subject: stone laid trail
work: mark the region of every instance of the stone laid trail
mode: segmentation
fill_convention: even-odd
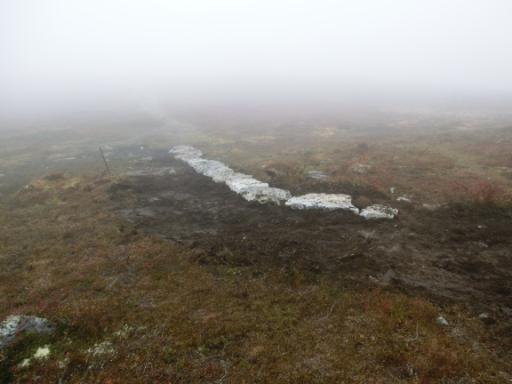
[[[346,194],[336,194],[314,193],[298,196],[292,196],[290,192],[283,189],[271,187],[268,183],[262,182],[249,175],[236,172],[221,162],[214,160],[203,159],[201,150],[190,146],[180,145],[170,149],[169,153],[177,159],[184,161],[198,173],[211,178],[214,182],[226,184],[230,190],[238,194],[247,201],[256,201],[260,203],[273,203],[279,205],[283,203],[287,206],[294,209],[315,209],[330,210],[339,209],[348,210],[367,219],[378,219],[382,218],[393,219],[398,213],[397,209],[378,204],[369,206],[361,210],[352,204],[351,196]]]
[[[261,182],[249,175],[236,172],[219,161],[203,159],[201,151],[195,148],[187,146],[178,146],[173,148],[169,151],[174,157],[183,161],[189,165],[198,173],[211,178],[218,183],[224,183],[233,191],[248,201],[257,201],[261,203],[265,203],[270,202],[278,204],[291,198],[290,192],[283,189],[270,187],[268,183]]]

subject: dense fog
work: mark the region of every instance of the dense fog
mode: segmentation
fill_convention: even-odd
[[[290,108],[336,108],[341,105],[361,105],[391,107],[406,104],[445,106],[463,104],[467,106],[508,107],[512,91],[512,27],[510,23],[512,4],[509,0],[440,1],[380,0],[314,1],[280,0],[276,1],[202,0],[189,1],[139,0],[8,0],[0,2],[0,116],[3,128],[15,122],[70,114],[131,113],[138,111],[155,115],[182,108],[228,108],[245,110],[258,107],[276,110]]]

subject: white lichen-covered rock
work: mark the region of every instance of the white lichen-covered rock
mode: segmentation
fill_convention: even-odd
[[[242,190],[241,190],[240,194],[245,200],[250,201],[256,201],[260,203],[267,203],[271,202],[279,205],[283,201],[288,200],[291,196],[290,192],[282,189],[265,186],[248,186]]]
[[[286,190],[278,188],[270,187],[265,188],[252,190],[247,192],[250,198],[261,203],[272,202],[276,204],[281,204],[281,202],[290,199],[292,196],[290,192]]]
[[[182,160],[185,158],[199,158],[202,156],[202,152],[198,149],[191,146],[183,145],[172,147],[169,152],[171,154],[175,157]]]
[[[269,184],[260,181],[256,179],[249,175],[239,173],[235,173],[226,181],[226,185],[234,192],[241,194],[245,192],[249,188],[269,188]]]
[[[393,219],[398,213],[398,209],[393,208],[389,207],[379,204],[375,204],[367,207],[361,210],[360,215],[366,219]]]
[[[215,182],[220,183],[225,183],[229,178],[233,176],[234,172],[233,170],[222,163],[218,161],[213,160],[209,160],[198,158],[190,159],[186,161],[196,172],[208,177],[212,178]]]
[[[226,185],[234,192],[242,196],[246,201],[256,201],[260,203],[266,203],[271,202],[279,205],[282,201],[289,199],[291,195],[289,191],[277,188],[270,187],[268,183],[265,183],[253,178],[252,176],[239,173],[235,173],[226,180]]]
[[[261,182],[250,175],[235,172],[220,161],[204,159],[200,150],[187,146],[176,146],[169,151],[173,156],[185,162],[195,170],[199,174],[209,177],[214,181],[220,183],[225,183],[229,189],[238,194],[247,201],[256,201],[260,203],[266,203],[271,202],[277,204],[290,198],[291,196],[290,192],[282,189],[270,187],[268,183]]]
[[[54,329],[53,325],[46,319],[34,316],[13,315],[6,318],[0,325],[0,349],[4,347],[14,340],[17,334],[22,332],[33,333],[51,333]]]
[[[238,194],[247,201],[256,201],[260,203],[272,203],[279,204],[284,201],[286,206],[296,209],[318,209],[329,210],[342,209],[351,211],[368,219],[387,218],[394,218],[398,210],[381,205],[374,205],[367,207],[360,212],[358,208],[354,206],[350,195],[339,194],[312,193],[301,196],[292,197],[289,191],[282,189],[270,187],[268,183],[262,182],[249,175],[236,172],[221,162],[202,158],[202,152],[194,147],[183,145],[170,148],[169,153],[178,159],[183,161],[193,168],[197,173],[209,177],[219,183],[225,183],[229,189]],[[327,176],[318,171],[311,171],[310,176],[317,179],[322,179]],[[364,165],[362,168],[366,170],[368,166]]]
[[[340,209],[349,210],[355,213],[359,213],[359,209],[352,204],[351,195],[341,194],[310,193],[305,195],[293,197],[286,201],[286,205],[295,209],[320,209],[329,210]]]

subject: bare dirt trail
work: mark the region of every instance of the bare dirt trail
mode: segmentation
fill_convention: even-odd
[[[331,276],[344,284],[381,284],[409,290],[416,289],[438,298],[465,302],[479,310],[492,311],[495,316],[512,317],[512,214],[510,210],[483,205],[451,207],[432,211],[405,205],[397,219],[369,221],[345,211],[296,211],[287,207],[247,202],[226,187],[196,173],[181,161],[174,160],[164,151],[153,151],[150,166],[154,168],[171,167],[175,172],[165,176],[146,175],[125,178],[112,188],[111,195],[117,211],[141,229],[193,248],[198,262],[227,264],[235,266],[268,264],[296,268],[313,275],[320,273]]]

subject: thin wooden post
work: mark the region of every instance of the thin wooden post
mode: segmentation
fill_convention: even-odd
[[[103,151],[101,147],[99,147],[99,151],[103,160],[106,170],[109,175],[111,175],[111,171],[108,164]]]

